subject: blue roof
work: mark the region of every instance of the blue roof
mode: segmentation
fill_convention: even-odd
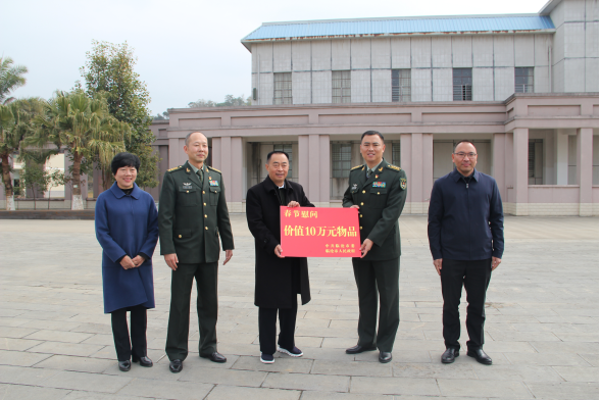
[[[484,16],[425,17],[368,19],[305,21],[266,23],[242,39],[242,42],[259,40],[327,38],[341,37],[349,35],[367,36],[380,35],[396,35],[420,33],[425,34],[445,33],[508,32],[553,30],[555,27],[550,17],[536,14],[528,15]]]

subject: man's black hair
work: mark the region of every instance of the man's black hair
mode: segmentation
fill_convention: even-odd
[[[118,169],[127,166],[131,167],[135,167],[139,173],[139,168],[141,163],[139,158],[137,155],[126,152],[121,152],[114,157],[111,162],[111,170],[114,176]]]
[[[378,131],[373,130],[369,130],[369,131],[364,132],[361,137],[361,144],[363,139],[366,136],[376,135],[380,137],[383,142],[384,140],[384,138],[382,134]]]
[[[462,143],[468,143],[472,145],[476,148],[475,144],[470,140],[466,139],[463,139],[456,143],[456,145],[454,147],[453,152],[455,152],[458,145]]]
[[[266,161],[267,163],[269,162],[272,155],[277,154],[284,154],[288,160],[289,162],[289,156],[286,152],[278,150],[276,150],[269,153],[268,153]]]

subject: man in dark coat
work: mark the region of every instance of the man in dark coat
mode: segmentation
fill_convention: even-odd
[[[268,154],[266,168],[269,176],[265,180],[249,189],[246,199],[246,213],[249,228],[255,239],[255,305],[259,307],[259,337],[262,363],[273,363],[276,346],[276,319],[279,311],[280,332],[277,351],[296,357],[304,355],[295,345],[294,338],[297,310],[297,293],[301,294],[302,305],[310,302],[310,293],[307,262],[306,258],[288,257],[283,256],[280,241],[280,205],[291,207],[315,207],[305,196],[302,185],[286,180],[289,169],[289,156],[283,151],[275,151]]]
[[[219,235],[226,257],[223,266],[231,259],[234,246],[232,231],[225,196],[225,189],[220,171],[204,164],[209,152],[207,138],[201,132],[194,132],[187,135],[184,149],[189,159],[185,164],[168,170],[164,176],[160,197],[158,216],[160,241],[160,252],[168,266],[172,269],[171,300],[166,347],[166,353],[170,360],[170,370],[175,373],[182,371],[182,363],[188,355],[188,343],[191,289],[195,277],[198,294],[197,307],[200,336],[199,351],[200,357],[207,358],[215,362],[225,362],[226,358],[217,351],[216,325],[218,312],[217,289],[217,278],[219,254]]]
[[[361,257],[352,259],[354,273],[358,291],[359,304],[358,339],[357,345],[346,350],[349,355],[380,349],[379,362],[386,363],[392,360],[392,350],[399,323],[399,297],[400,245],[399,218],[405,205],[407,185],[406,174],[401,168],[387,163],[383,158],[385,147],[383,136],[378,131],[367,131],[362,135],[360,149],[366,164],[351,168],[349,179],[349,186],[344,195],[343,206],[358,208],[361,240]],[[378,295],[379,293],[379,323],[377,324]]]

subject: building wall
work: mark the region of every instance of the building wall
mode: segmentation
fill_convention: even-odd
[[[473,101],[503,101],[515,92],[514,67],[534,67],[534,93],[545,93],[551,91],[552,85],[564,92],[565,82],[559,82],[564,76],[565,66],[564,55],[556,55],[554,64],[549,62],[552,46],[558,46],[564,35],[564,28],[554,36],[550,33],[442,36],[342,39],[252,43],[252,87],[258,89],[258,99],[253,101],[254,105],[273,105],[273,72],[290,72],[292,76],[293,104],[326,104],[332,102],[331,71],[351,70],[351,103],[391,102],[391,69],[411,69],[412,102],[441,101],[452,101],[452,68],[472,68],[473,84]],[[588,53],[596,57],[578,61],[568,56],[567,64],[575,62],[574,67],[583,71],[585,62],[597,70],[597,37],[595,48],[590,38],[586,43]],[[570,79],[574,81],[579,79],[591,88],[597,87],[597,75],[595,86],[591,74],[588,80],[583,73]],[[589,22],[586,32],[573,31],[571,35],[591,34],[597,27],[597,23]],[[555,82],[551,84],[550,77],[551,70],[557,71]],[[567,87],[579,87],[568,83]]]

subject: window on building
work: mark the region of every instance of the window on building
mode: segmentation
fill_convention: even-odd
[[[472,100],[472,68],[453,68],[453,101],[459,101]]]
[[[274,73],[274,104],[292,104],[292,78],[291,73]]]
[[[543,139],[529,139],[528,154],[528,185],[539,185],[543,184]]]
[[[392,102],[407,102],[411,101],[411,69],[397,69],[392,71]]]
[[[397,166],[401,166],[401,161],[400,156],[401,158],[400,143],[398,142],[392,142],[392,164]]]
[[[347,71],[332,71],[332,103],[351,103],[351,74],[349,70]]]
[[[352,144],[331,143],[332,178],[347,178],[351,167],[351,156]]]
[[[532,93],[534,88],[534,67],[515,67],[515,93]]]
[[[289,144],[275,144],[273,148],[274,151],[283,151],[288,154],[289,158],[289,168],[288,175],[287,179],[292,180],[293,175],[292,170],[293,148],[291,143]]]

